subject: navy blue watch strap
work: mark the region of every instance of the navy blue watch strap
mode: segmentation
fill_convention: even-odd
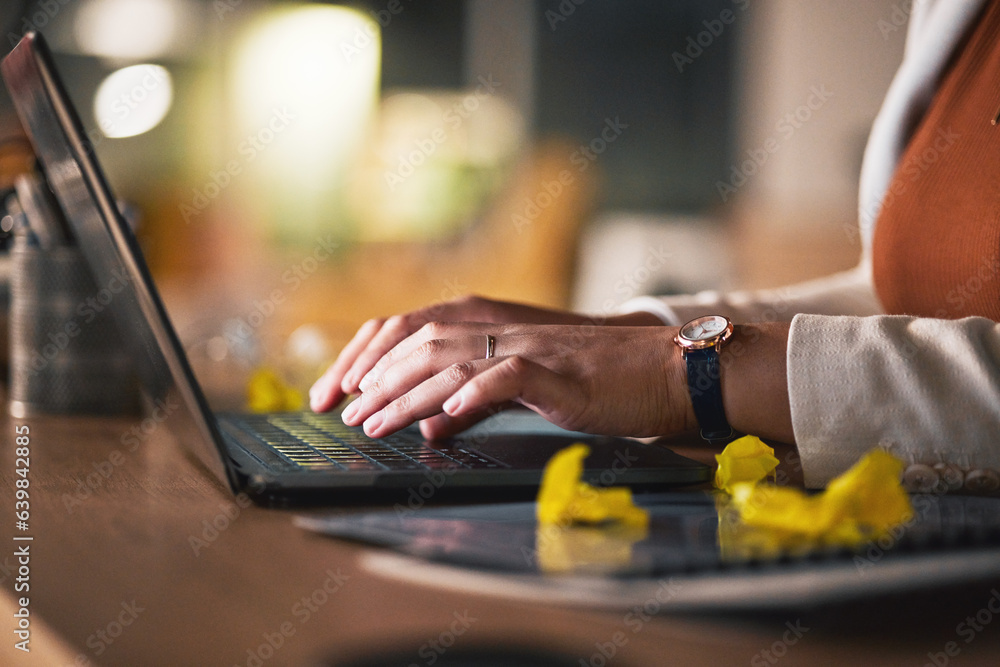
[[[710,442],[716,442],[729,439],[733,435],[733,431],[726,418],[723,404],[720,379],[721,371],[718,353],[714,347],[700,350],[688,350],[686,354],[688,385],[694,411],[701,429],[701,436]]]

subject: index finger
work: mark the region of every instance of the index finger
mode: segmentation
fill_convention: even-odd
[[[350,369],[361,352],[366,348],[381,329],[385,321],[384,319],[374,319],[366,322],[361,326],[352,339],[342,350],[335,361],[319,379],[315,382],[310,390],[310,407],[317,412],[327,411],[340,402],[347,394],[342,388],[345,373]]]

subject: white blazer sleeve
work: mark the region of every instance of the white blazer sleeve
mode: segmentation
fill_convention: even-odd
[[[1000,324],[984,318],[948,320],[902,316],[842,317],[799,315],[792,321],[787,357],[792,421],[807,486],[821,487],[877,445],[887,449],[910,465],[911,475],[935,476],[946,465],[948,473],[985,484],[1000,483],[1000,358]],[[917,480],[931,491],[937,480]],[[996,486],[981,486],[973,490],[996,490]]]

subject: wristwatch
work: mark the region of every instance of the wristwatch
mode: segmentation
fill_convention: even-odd
[[[728,318],[718,315],[710,315],[692,319],[681,327],[674,341],[680,347],[687,366],[688,386],[695,414],[699,424],[702,438],[712,443],[721,442],[732,437],[733,431],[725,416],[721,390],[719,352],[724,344],[730,339],[734,331],[734,325]]]

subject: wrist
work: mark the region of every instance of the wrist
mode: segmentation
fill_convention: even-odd
[[[787,345],[789,325],[783,322],[736,325],[732,339],[720,352],[721,384],[724,409],[729,422],[736,431],[789,443],[794,442],[787,385]]]
[[[709,357],[684,359],[680,347],[694,348],[698,341],[713,342],[718,337],[700,323],[705,320],[712,322],[713,318],[696,318],[681,328],[685,331],[684,341],[677,340],[676,353],[669,364],[671,413],[677,420],[678,430],[699,430],[704,434],[721,432],[726,422],[735,431],[790,443],[794,442],[787,386],[786,359],[789,323],[769,323],[736,325],[722,343],[717,343],[718,356],[714,361]],[[702,401],[700,410],[696,411],[692,391],[691,369],[704,374],[705,382],[693,379],[699,391],[698,400]],[[705,337],[699,338],[699,325]]]

